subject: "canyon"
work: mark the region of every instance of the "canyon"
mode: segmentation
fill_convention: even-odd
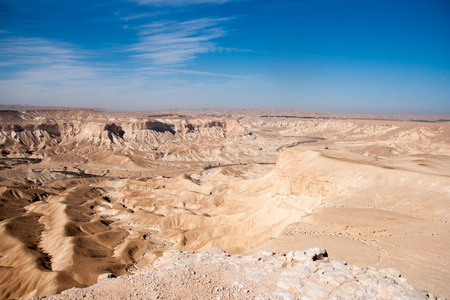
[[[268,250],[280,253],[316,247],[328,249],[329,259],[383,269],[396,268],[419,293],[450,298],[450,256],[447,250],[450,244],[450,124],[448,116],[400,116],[348,115],[283,110],[182,110],[162,112],[118,112],[87,109],[40,109],[18,110],[7,109],[0,112],[0,299],[28,298],[55,294],[74,287],[82,288],[94,285],[102,274],[111,273],[115,276],[139,274],[174,251],[192,251],[197,254],[218,247],[232,255],[255,255]]]

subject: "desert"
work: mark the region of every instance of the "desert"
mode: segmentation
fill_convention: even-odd
[[[354,299],[450,299],[450,71],[450,0],[390,1],[331,0],[311,1],[209,0],[21,0],[0,0],[0,299],[223,299],[281,300]]]
[[[190,110],[139,112],[126,112],[86,109],[70,109],[6,107],[0,113],[1,182],[0,189],[0,294],[2,299],[27,298],[57,294],[69,289],[91,287],[106,273],[120,278],[103,280],[99,285],[141,276],[151,281],[171,265],[175,268],[196,268],[201,255],[211,249],[222,249],[211,259],[210,266],[229,257],[246,262],[259,261],[282,261],[274,275],[287,270],[283,262],[294,257],[295,250],[317,248],[327,250],[325,265],[316,269],[345,265],[350,275],[357,268],[366,270],[396,270],[397,285],[407,284],[409,292],[398,297],[450,297],[449,281],[450,211],[450,116],[380,115],[348,115],[294,110]],[[220,264],[207,276],[216,276],[213,295],[232,298],[279,298],[300,297],[308,292],[304,290],[291,291],[288,283],[284,292],[258,291],[251,280],[248,294],[224,294],[224,289],[215,290],[218,286],[233,285],[233,281],[220,285]],[[324,293],[319,298],[345,297],[365,298],[363,288],[359,294]],[[189,297],[201,290],[188,275],[183,282],[195,291]],[[179,295],[172,291],[166,298],[188,297],[181,288]],[[90,297],[114,297],[93,292]],[[165,276],[166,286],[177,286]],[[185,259],[183,264],[172,263],[176,259]],[[230,277],[240,273],[227,271]],[[146,296],[154,299],[157,293]]]

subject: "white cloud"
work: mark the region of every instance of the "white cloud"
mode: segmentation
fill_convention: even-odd
[[[134,56],[156,65],[166,65],[181,64],[189,60],[193,59],[200,54],[215,51],[216,45],[212,40],[225,36],[225,30],[217,25],[230,19],[223,18],[203,18],[194,20],[179,22],[172,21],[168,22],[156,22],[139,27],[140,41],[130,47],[130,51],[138,53]]]
[[[232,0],[133,0],[139,4],[143,5],[147,5],[168,6],[182,6],[194,4],[198,4],[213,3],[220,4],[225,3],[230,1]]]
[[[140,35],[140,41],[127,49],[125,53],[139,59],[131,62],[125,57],[123,63],[118,64],[97,62],[95,58],[102,56],[103,50],[90,51],[79,49],[72,44],[41,38],[15,37],[0,39],[0,102],[26,104],[72,106],[92,106],[122,109],[131,109],[131,104],[138,108],[164,108],[171,104],[175,107],[183,107],[188,103],[193,106],[205,106],[211,97],[225,97],[229,91],[259,90],[261,86],[266,86],[258,75],[237,75],[184,69],[181,65],[200,54],[210,52],[236,51],[239,49],[226,49],[217,47],[213,40],[225,35],[225,30],[219,25],[230,19],[205,18],[182,22],[156,22],[135,28]]]
[[[79,86],[93,80],[97,81],[101,78],[111,79],[107,75],[112,72],[100,66],[97,67],[86,61],[87,56],[94,53],[82,50],[77,50],[72,44],[40,38],[11,37],[11,38],[0,39],[0,74],[3,72],[9,76],[2,81],[12,80],[11,83],[20,81],[23,84],[49,86]]]
[[[198,75],[204,75],[218,77],[224,77],[238,79],[254,79],[258,78],[258,76],[244,75],[239,75],[229,74],[210,72],[201,71],[189,70],[180,69],[176,69],[174,70],[170,70],[168,71],[172,71],[175,73],[187,74]]]
[[[261,77],[258,75],[240,75],[221,73],[214,72],[202,71],[183,69],[175,69],[164,67],[141,67],[135,71],[151,76],[161,76],[165,75],[184,74],[203,76],[207,76],[208,78],[219,77],[238,79],[258,79]]]
[[[11,38],[0,39],[0,62],[5,65],[32,64],[66,63],[74,60],[79,57],[72,49],[69,44],[38,38],[11,37]]]
[[[98,75],[95,69],[87,66],[64,64],[54,64],[52,65],[35,68],[21,72],[21,80],[30,84],[56,86],[77,86],[85,84],[95,79],[98,79]]]
[[[151,13],[133,14],[122,17],[121,16],[121,20],[126,21],[134,20],[144,18],[148,18],[157,16],[163,14],[162,12],[154,12],[156,13]]]

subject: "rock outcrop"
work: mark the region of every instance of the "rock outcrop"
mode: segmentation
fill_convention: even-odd
[[[429,299],[430,295],[413,289],[396,269],[385,269],[377,270],[373,268],[359,265],[349,265],[344,261],[328,261],[326,251],[318,247],[305,250],[293,251],[286,254],[263,251],[253,255],[229,255],[221,249],[212,249],[199,253],[174,251],[166,253],[151,266],[132,276],[122,276],[115,279],[102,278],[101,282],[85,289],[76,288],[65,291],[60,294],[41,298],[50,300],[57,299],[281,299],[285,300],[296,299]]]

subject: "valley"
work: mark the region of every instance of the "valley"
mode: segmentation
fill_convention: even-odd
[[[321,115],[300,111],[290,116],[285,111],[257,110],[155,112],[151,113],[103,112],[88,109],[0,111],[0,298],[27,298],[54,294],[73,287],[85,287],[94,284],[100,274],[131,275],[149,266],[166,252],[176,250],[201,252],[213,248],[221,248],[231,254],[255,253],[261,250],[280,252],[316,247],[326,248],[331,258],[381,268],[398,268],[416,289],[430,291],[435,295],[450,297],[448,285],[450,256],[447,252],[450,242],[450,126],[441,116],[422,121],[419,117],[359,116]]]

